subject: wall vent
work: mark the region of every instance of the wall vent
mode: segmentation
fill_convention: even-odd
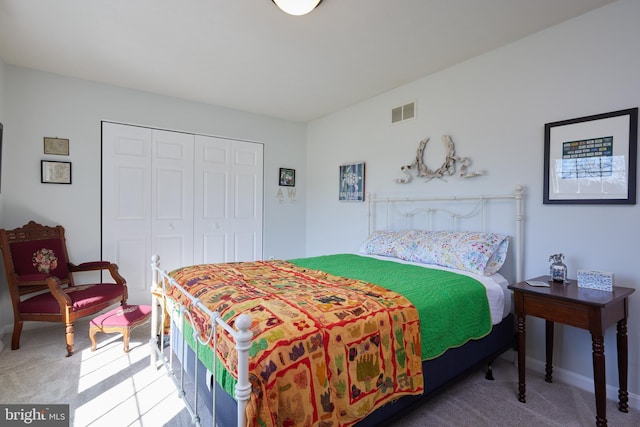
[[[391,110],[391,122],[394,123],[410,119],[415,118],[415,102],[411,102],[402,106],[396,107]]]

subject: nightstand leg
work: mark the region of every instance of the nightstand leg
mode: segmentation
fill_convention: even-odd
[[[620,412],[628,413],[628,393],[627,389],[628,383],[628,348],[627,327],[626,318],[621,320],[617,324],[617,346],[618,360],[619,388],[618,396],[619,400],[618,408]]]
[[[593,364],[594,374],[594,381],[596,405],[596,427],[607,427],[606,410],[606,387],[605,366],[604,343],[604,339],[602,335],[596,335],[592,333]]]
[[[552,383],[553,359],[554,332],[554,322],[552,321],[546,320],[546,354],[545,377],[545,382]]]
[[[526,394],[525,373],[526,348],[525,343],[526,342],[525,335],[525,315],[518,315],[517,327],[518,343],[518,365],[519,375],[518,392],[519,390],[518,400],[521,402],[526,403],[525,392]]]

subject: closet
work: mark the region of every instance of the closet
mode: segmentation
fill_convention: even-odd
[[[102,122],[102,257],[118,263],[121,273],[127,280],[130,303],[149,303],[150,259],[153,254],[160,255],[162,268],[168,271],[181,266],[203,263],[246,261],[262,259],[263,197],[263,145],[258,143],[106,122]]]

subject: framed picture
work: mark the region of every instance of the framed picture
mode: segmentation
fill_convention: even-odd
[[[279,185],[282,186],[295,186],[295,169],[281,168],[279,170]]]
[[[71,162],[62,162],[42,160],[41,163],[41,183],[67,184],[71,184]]]
[[[69,139],[55,138],[48,137],[44,137],[44,154],[63,155],[69,156]]]
[[[339,201],[364,201],[365,189],[365,162],[358,163],[344,164],[339,166]]]
[[[544,159],[544,184],[543,204],[636,204],[637,143],[638,129],[638,108],[618,111],[545,124]]]

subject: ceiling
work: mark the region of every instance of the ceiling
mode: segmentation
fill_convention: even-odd
[[[283,13],[269,0],[0,0],[0,57],[7,64],[23,67],[296,121],[307,122],[494,49],[612,2],[607,0],[325,0],[310,15],[295,17]]]

